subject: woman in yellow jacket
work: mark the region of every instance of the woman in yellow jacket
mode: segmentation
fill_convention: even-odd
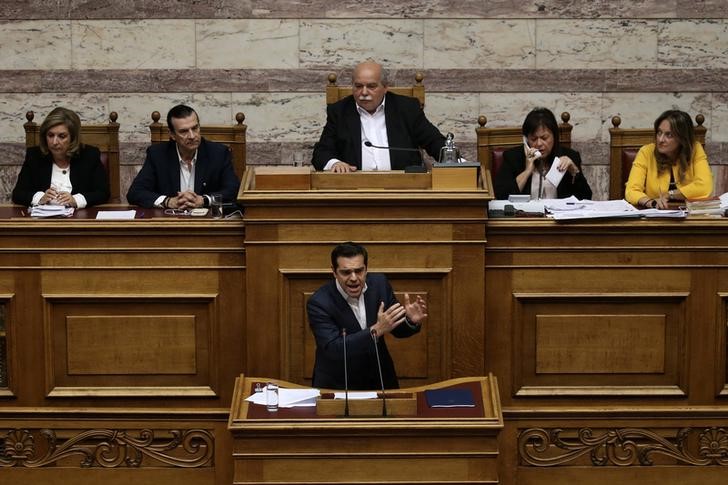
[[[660,115],[654,123],[655,135],[655,142],[641,147],[633,163],[626,186],[625,199],[632,204],[641,208],[668,208],[668,202],[709,197],[713,190],[713,178],[704,149],[695,138],[693,123],[689,115],[683,111],[669,110]]]

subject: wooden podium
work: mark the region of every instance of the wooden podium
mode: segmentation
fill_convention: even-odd
[[[354,417],[318,416],[315,408],[281,408],[275,412],[268,412],[264,406],[249,403],[243,399],[253,392],[256,384],[272,381],[262,378],[241,376],[236,380],[228,427],[233,436],[234,484],[293,483],[319,484],[422,483],[498,484],[498,435],[503,426],[497,383],[493,376],[455,379],[420,387],[388,391],[386,393],[415,395],[418,410],[414,416],[389,417]],[[475,408],[429,408],[425,396],[425,390],[442,388],[470,389],[474,398]],[[283,388],[301,387],[291,383],[273,379]]]
[[[432,189],[432,175],[427,173],[383,172],[357,172],[346,174],[312,171],[307,167],[251,167],[246,171],[239,196],[244,212],[246,239],[246,372],[250,375],[267,375],[300,384],[310,384],[314,360],[315,344],[306,319],[306,302],[312,293],[331,278],[330,253],[335,245],[350,240],[364,245],[369,253],[369,272],[386,273],[400,301],[405,291],[427,299],[429,317],[420,334],[407,339],[389,339],[387,343],[394,358],[401,386],[416,386],[456,377],[484,374],[483,360],[471,356],[483,355],[485,232],[488,200],[493,199],[489,176],[470,179],[472,189]]]

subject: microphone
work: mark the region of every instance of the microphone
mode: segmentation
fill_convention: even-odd
[[[386,150],[395,151],[412,152],[416,152],[420,154],[420,160],[416,160],[414,164],[405,167],[405,173],[427,173],[427,167],[423,166],[421,158],[421,153],[419,148],[400,147],[384,146],[373,145],[369,140],[364,141],[364,145],[370,148],[382,149]]]
[[[348,373],[347,358],[346,329],[342,329],[343,345],[344,369],[345,393],[345,403],[344,416],[347,417],[349,416],[349,411],[348,388]]]
[[[402,151],[415,152],[420,153],[420,150],[417,148],[402,147],[384,146],[373,145],[369,140],[364,141],[364,145],[371,148],[391,150],[392,151]]]
[[[376,334],[376,330],[371,330],[370,332],[374,342],[375,352],[377,363],[380,381],[382,394],[382,402],[383,400],[382,409],[382,416],[387,417],[386,398],[381,363],[379,354],[378,349],[378,339]]]

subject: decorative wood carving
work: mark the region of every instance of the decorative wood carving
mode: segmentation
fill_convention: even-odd
[[[596,431],[590,428],[580,428],[576,430],[533,428],[520,431],[518,437],[518,450],[521,464],[526,466],[547,467],[575,465],[579,458],[588,455],[594,466],[652,466],[658,454],[671,460],[670,466],[677,464],[683,465],[704,466],[715,465],[728,466],[728,431],[724,428],[714,427],[699,429],[685,427],[678,429],[673,437],[666,437],[652,430],[633,428],[625,428],[601,430]],[[577,433],[574,437],[562,438],[562,433],[570,431]]]
[[[163,466],[185,468],[213,467],[214,437],[210,431],[201,429],[185,430],[177,429],[166,431],[156,430],[166,436],[155,436],[155,431],[149,429],[139,430],[138,436],[132,436],[131,432],[123,430],[101,429],[83,431],[66,439],[59,437],[57,430],[45,429],[34,430],[28,429],[10,429],[0,441],[0,467],[18,467],[35,468],[51,465],[57,466],[60,461],[75,456],[81,456],[80,467],[95,467],[110,468],[123,467],[140,468],[146,456],[154,467]]]

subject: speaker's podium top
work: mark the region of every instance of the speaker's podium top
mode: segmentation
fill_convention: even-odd
[[[340,197],[341,192],[355,192],[361,196],[384,197],[406,197],[449,198],[456,197],[487,200],[492,199],[492,185],[488,172],[482,173],[478,164],[455,164],[448,166],[435,166],[431,172],[419,173],[411,173],[399,170],[385,171],[337,173],[329,172],[316,172],[310,167],[274,166],[264,166],[248,167],[244,174],[239,196],[242,201],[264,197],[272,192],[277,193],[279,197],[290,197],[298,199],[302,197]]]
[[[424,386],[386,391],[387,401],[412,397],[416,402],[416,410],[412,415],[389,416],[353,416],[329,415],[318,413],[315,407],[280,408],[274,412],[268,411],[265,406],[250,403],[244,399],[253,393],[257,384],[276,382],[281,388],[303,388],[303,386],[280,380],[241,376],[236,379],[228,427],[233,432],[254,429],[263,429],[279,426],[283,423],[294,424],[297,429],[318,429],[331,426],[342,426],[342,422],[347,422],[346,426],[359,427],[371,426],[371,422],[377,422],[378,428],[433,428],[442,427],[444,422],[449,426],[465,429],[487,429],[496,434],[504,426],[497,386],[497,380],[491,375],[484,377],[458,378]],[[427,390],[454,389],[469,390],[473,398],[474,407],[429,407],[426,396]],[[321,390],[322,396],[327,396],[335,391]]]

